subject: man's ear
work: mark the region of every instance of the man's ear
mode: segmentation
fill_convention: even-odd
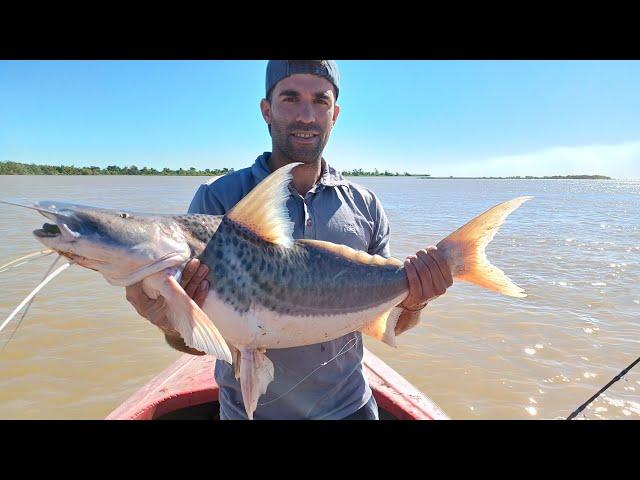
[[[260,103],[260,107],[263,118],[268,125],[270,125],[271,121],[270,110],[270,104],[268,100],[266,99],[262,99]]]
[[[336,105],[335,103],[333,116],[332,120],[335,125],[335,123],[340,113],[340,107],[337,103]]]

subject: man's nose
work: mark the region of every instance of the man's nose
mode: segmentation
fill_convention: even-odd
[[[316,120],[315,117],[315,113],[312,104],[309,102],[301,102],[300,106],[298,110],[296,120],[303,123],[312,123]]]

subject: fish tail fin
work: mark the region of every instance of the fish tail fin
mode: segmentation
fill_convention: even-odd
[[[512,200],[498,204],[475,218],[448,236],[437,244],[437,248],[449,265],[454,278],[466,281],[508,296],[523,298],[527,296],[523,289],[512,282],[501,270],[490,263],[485,254],[485,248],[491,241],[508,215],[515,211],[522,203],[534,197],[519,197]]]

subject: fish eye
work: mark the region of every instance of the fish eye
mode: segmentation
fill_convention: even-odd
[[[127,213],[123,213],[125,212],[121,213],[120,212],[120,217],[126,219],[126,218],[130,218],[130,215]]]

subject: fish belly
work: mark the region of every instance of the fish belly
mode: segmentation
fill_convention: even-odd
[[[315,344],[333,340],[351,332],[356,331],[375,320],[378,316],[394,307],[404,299],[405,293],[378,305],[359,311],[335,314],[286,314],[277,312],[255,304],[247,312],[240,312],[224,301],[214,291],[210,291],[202,308],[229,343],[238,348],[264,348],[269,349],[294,347]]]

